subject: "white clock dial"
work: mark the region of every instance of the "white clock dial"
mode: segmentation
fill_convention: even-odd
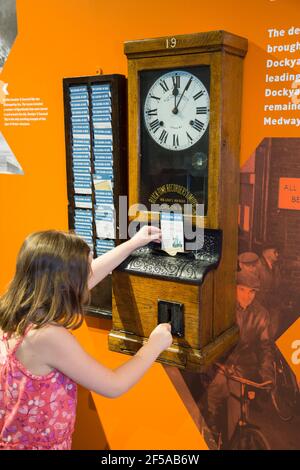
[[[210,101],[208,91],[202,82],[194,75],[186,71],[175,70],[164,74],[157,79],[151,87],[146,97],[144,108],[144,118],[146,127],[151,137],[162,147],[169,150],[178,151],[189,148],[201,139],[205,132],[209,123],[209,111]]]

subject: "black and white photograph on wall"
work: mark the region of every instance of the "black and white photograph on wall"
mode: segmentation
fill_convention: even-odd
[[[4,137],[2,133],[0,131],[0,174],[23,174],[23,171],[20,165],[8,144]]]
[[[17,35],[17,27],[16,4],[16,0],[1,0],[0,5],[0,72],[1,72],[9,53]]]
[[[299,450],[300,402],[299,384],[276,344],[276,340],[299,318],[300,306],[300,247],[296,240],[300,229],[300,166],[299,162],[300,138],[265,138],[241,169],[241,178],[239,216],[239,252],[237,258],[237,290],[236,321],[239,331],[239,342],[227,355],[201,374],[169,367],[166,370],[208,445],[212,449],[271,450],[275,449]]]

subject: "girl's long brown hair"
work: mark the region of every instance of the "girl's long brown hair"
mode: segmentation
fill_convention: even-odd
[[[23,335],[27,327],[32,324],[39,328],[47,324],[56,323],[68,328],[74,329],[79,327],[83,320],[83,313],[84,305],[88,303],[89,297],[87,283],[90,270],[88,261],[90,249],[84,241],[73,234],[53,230],[49,231],[37,232],[27,237],[22,246],[18,255],[15,275],[7,291],[0,299],[0,328],[5,332]]]

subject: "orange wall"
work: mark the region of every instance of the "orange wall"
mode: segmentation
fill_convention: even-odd
[[[0,175],[0,251],[1,255],[0,292],[4,289],[13,274],[16,255],[20,245],[26,235],[35,230],[52,228],[67,229],[67,209],[62,84],[62,77],[95,74],[100,67],[104,73],[127,73],[123,45],[124,40],[224,29],[249,38],[249,50],[245,62],[241,161],[245,161],[264,136],[298,136],[300,130],[289,128],[263,129],[262,110],[264,82],[266,29],[270,27],[287,28],[297,24],[299,0],[214,0],[210,1],[174,0],[143,2],[139,0],[17,0],[18,24],[19,34],[1,75],[0,80],[9,83],[10,97],[40,97],[49,108],[49,117],[46,123],[36,123],[27,128],[17,127],[4,127],[0,108],[0,128],[25,172],[25,176]],[[101,424],[98,429],[100,447],[108,444],[112,448],[192,448],[197,449],[204,448],[205,444],[161,365],[155,364],[139,385],[122,398],[112,401],[99,397],[94,397]],[[81,342],[105,364],[112,367],[125,362],[127,358],[107,350],[107,330],[103,328],[88,328],[85,324],[77,334]],[[76,435],[76,447],[84,446],[84,437],[90,427],[82,420],[81,442],[79,429]],[[82,391],[81,411],[88,404],[87,395]],[[90,406],[89,413],[94,416]]]

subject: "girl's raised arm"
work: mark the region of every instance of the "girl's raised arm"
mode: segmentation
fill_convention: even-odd
[[[161,233],[160,229],[154,226],[144,226],[136,235],[129,240],[123,243],[109,252],[93,260],[91,265],[92,271],[88,284],[89,289],[91,289],[103,279],[124,260],[129,256],[131,252],[138,248],[147,244],[151,241],[160,241]]]

